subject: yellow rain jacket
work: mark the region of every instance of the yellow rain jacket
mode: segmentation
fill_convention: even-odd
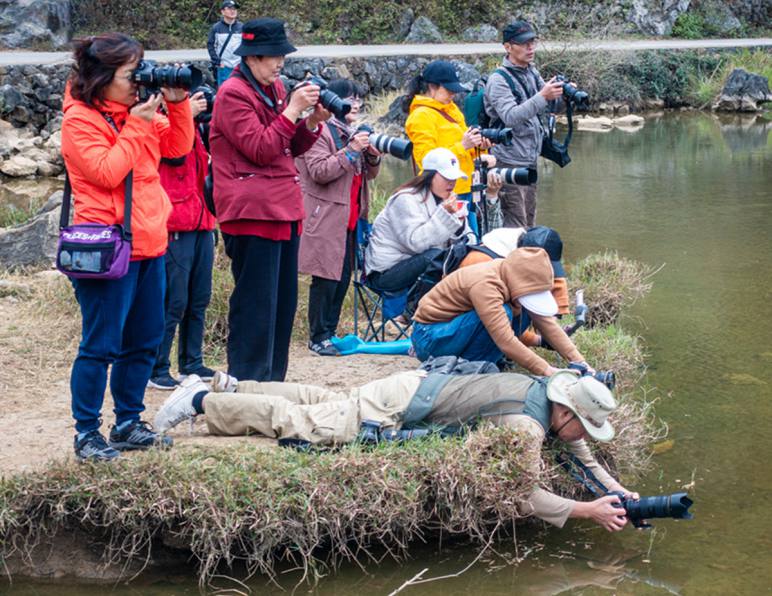
[[[467,180],[459,179],[456,184],[454,190],[457,195],[470,192],[474,167],[474,150],[466,150],[461,143],[462,137],[467,128],[463,114],[455,103],[444,104],[427,96],[416,95],[411,103],[410,110],[405,127],[407,135],[413,144],[413,156],[420,172],[423,157],[431,150],[438,147],[443,147],[449,149],[458,157],[461,170],[468,176]]]

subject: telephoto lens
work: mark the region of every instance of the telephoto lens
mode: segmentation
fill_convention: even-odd
[[[506,184],[528,185],[535,184],[538,178],[536,168],[493,168],[489,170],[489,173],[494,173],[500,176]]]
[[[152,92],[156,92],[162,87],[190,89],[201,86],[203,79],[203,75],[199,69],[191,65],[173,66],[158,66],[154,61],[142,60],[132,74],[132,80],[140,86],[146,88]]]
[[[408,140],[383,134],[375,133],[373,128],[365,124],[357,127],[357,132],[365,132],[369,133],[369,143],[382,153],[387,153],[401,160],[409,160],[412,155],[413,143]]]
[[[511,128],[483,128],[478,130],[482,137],[488,139],[494,144],[498,144],[508,146],[512,145],[513,139],[513,132]]]
[[[555,79],[563,84],[563,96],[565,101],[569,101],[575,104],[580,109],[589,109],[589,94],[586,92],[578,89],[573,85],[569,83],[563,75],[556,75]]]
[[[618,496],[627,516],[635,527],[650,527],[645,521],[649,519],[666,518],[692,520],[694,515],[689,512],[689,507],[693,504],[693,500],[689,498],[687,492],[682,492],[665,495],[642,497],[638,500],[627,498],[619,491],[615,491],[608,493]]]

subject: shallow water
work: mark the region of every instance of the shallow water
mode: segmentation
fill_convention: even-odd
[[[587,523],[573,523],[563,530],[522,530],[517,553],[511,543],[494,545],[504,559],[489,553],[459,577],[410,587],[402,594],[529,594],[596,593],[609,588],[620,594],[756,594],[772,592],[772,526],[769,497],[772,492],[772,425],[772,291],[769,284],[772,265],[772,122],[742,118],[719,119],[704,114],[680,114],[648,119],[640,132],[577,133],[570,149],[574,162],[563,170],[542,168],[538,222],[559,229],[566,245],[565,258],[569,261],[608,248],[662,269],[654,279],[654,289],[623,324],[642,335],[649,347],[650,382],[662,397],[655,411],[669,426],[674,448],[656,457],[654,471],[634,488],[645,494],[677,491],[694,478],[695,520],[688,522],[658,521],[655,531],[610,534]],[[427,567],[426,578],[459,572],[476,558],[476,548],[457,542],[438,552],[434,544],[411,549],[411,561],[367,566],[367,574],[351,564],[310,591],[319,594],[389,593]],[[161,580],[151,577],[113,591],[119,594],[196,594],[197,588],[191,578],[179,573]],[[17,583],[12,594],[99,594],[106,590],[82,585],[52,585]],[[407,168],[391,165],[380,183],[389,189],[408,175]],[[249,582],[254,593],[280,593],[260,580]],[[520,564],[505,564],[534,545],[540,545]],[[291,589],[293,576],[289,573],[282,582]]]

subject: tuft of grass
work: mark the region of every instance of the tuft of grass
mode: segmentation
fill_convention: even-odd
[[[36,475],[18,475],[0,481],[0,554],[4,557],[27,554],[44,537],[63,531],[79,530],[106,538],[105,560],[114,562],[149,557],[154,538],[189,550],[197,561],[200,580],[203,586],[221,564],[244,562],[250,574],[260,572],[273,577],[277,556],[305,570],[307,579],[318,579],[328,565],[334,567],[345,561],[375,559],[371,545],[385,546],[394,557],[404,556],[409,541],[432,529],[464,534],[481,541],[488,539],[492,525],[508,526],[523,515],[518,503],[539,480],[538,462],[523,456],[524,439],[511,429],[489,428],[462,438],[414,441],[403,445],[384,445],[370,449],[355,444],[334,452],[306,453],[284,449],[262,449],[248,443],[225,447],[186,447],[169,452],[155,451],[120,460],[110,465],[59,463]]]
[[[615,252],[609,251],[604,253],[589,255],[575,264],[569,271],[569,284],[571,288],[584,289],[584,299],[588,307],[587,325],[591,327],[611,325],[617,322],[623,309],[630,307],[639,299],[649,292],[652,284],[649,280],[655,271],[644,264],[621,257]]]
[[[745,48],[736,52],[722,54],[714,68],[704,71],[699,68],[689,79],[689,94],[699,106],[704,107],[714,102],[723,88],[729,76],[734,69],[741,68],[749,72],[758,74],[772,81],[772,55],[768,52],[761,50],[753,50]]]
[[[11,203],[0,203],[0,228],[10,227],[25,223],[30,220],[38,211],[42,207],[44,200],[38,197],[33,198],[29,198],[26,202],[19,206]]]

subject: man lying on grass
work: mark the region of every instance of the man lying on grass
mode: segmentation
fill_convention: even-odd
[[[234,377],[218,372],[212,381],[212,390],[194,375],[189,376],[162,406],[155,419],[155,429],[162,434],[184,421],[206,413],[207,430],[212,434],[233,436],[258,434],[285,442],[315,445],[339,445],[355,441],[365,434],[391,437],[398,431],[422,425],[461,427],[483,419],[524,431],[526,448],[540,449],[549,434],[565,442],[568,450],[587,466],[608,489],[635,498],[639,496],[624,488],[603,469],[593,457],[585,439],[591,437],[600,441],[610,441],[615,433],[607,418],[617,405],[609,389],[590,376],[578,377],[574,371],[559,371],[550,377],[534,377],[512,373],[452,375],[417,370],[393,375],[342,393],[310,385],[276,382],[237,381]],[[623,509],[613,506],[620,501],[616,495],[604,496],[588,503],[563,498],[537,486],[530,495],[523,510],[561,528],[569,517],[591,519],[611,532],[621,530],[627,522]]]

